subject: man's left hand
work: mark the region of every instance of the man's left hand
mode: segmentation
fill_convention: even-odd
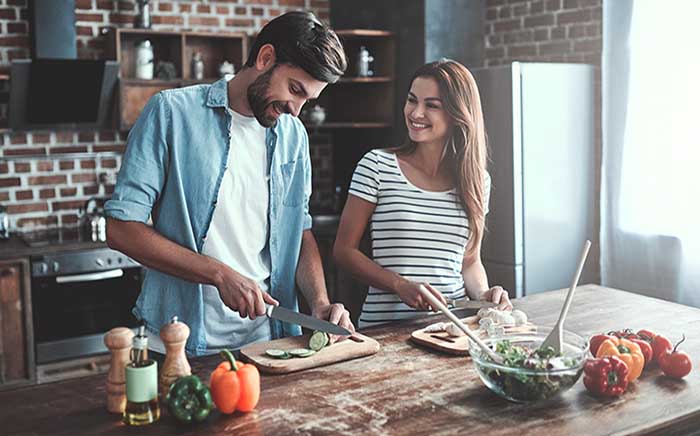
[[[354,334],[355,328],[351,321],[349,311],[340,303],[333,303],[335,304],[330,304],[318,306],[312,310],[312,315],[317,318],[331,322],[345,328]],[[334,343],[339,339],[344,337],[329,334],[330,343]]]

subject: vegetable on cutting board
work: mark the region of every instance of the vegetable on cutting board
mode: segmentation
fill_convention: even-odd
[[[628,377],[629,369],[626,363],[616,356],[609,356],[587,360],[584,366],[584,384],[588,391],[595,395],[605,397],[613,397],[621,395],[626,389],[628,382]]]
[[[200,422],[205,420],[214,406],[210,390],[196,375],[190,375],[181,377],[171,384],[165,400],[171,414],[179,421],[185,423]]]
[[[256,406],[258,402],[260,394],[260,376],[257,368],[253,365],[235,361],[231,352],[227,350],[223,350],[220,355],[226,360],[219,364],[216,369],[212,372],[210,379],[210,387],[214,403],[220,412],[228,414],[232,413],[237,410],[243,412],[248,412],[253,410]]]
[[[330,339],[327,333],[320,331],[314,331],[309,340],[309,348],[299,348],[290,350],[270,349],[265,350],[265,354],[270,357],[278,359],[288,359],[292,357],[304,358],[309,357],[320,351],[325,347],[329,345]]]
[[[595,357],[616,356],[626,363],[629,369],[628,381],[635,381],[641,374],[645,363],[644,358],[639,345],[626,339],[615,337],[611,339],[607,339],[601,343]]]
[[[678,350],[678,346],[685,341],[685,334],[683,337],[675,346],[672,350],[667,350],[659,355],[659,365],[662,371],[668,376],[676,378],[682,378],[689,374],[692,368],[692,363],[690,358],[687,353]]]

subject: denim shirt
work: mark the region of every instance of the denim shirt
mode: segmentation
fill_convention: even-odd
[[[201,253],[216,205],[220,185],[227,165],[232,117],[226,110],[228,104],[227,81],[223,79],[211,84],[161,91],[150,99],[128,136],[127,147],[112,198],[105,203],[105,215],[118,220],[146,223],[151,215],[155,230],[163,236],[190,250]],[[311,166],[307,133],[298,118],[283,113],[275,126],[266,130],[269,172],[269,247],[271,262],[270,293],[284,307],[298,311],[295,278],[303,231],[311,227],[308,203],[311,192]],[[202,355],[206,350],[202,286],[149,268],[133,312],[154,334],[175,315],[192,329],[185,348],[189,355]],[[273,338],[302,334],[299,327],[272,320],[271,328]],[[258,223],[236,223],[240,232]],[[256,192],[250,192],[250,201],[255,201]]]

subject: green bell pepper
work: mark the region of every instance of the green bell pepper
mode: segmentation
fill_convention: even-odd
[[[195,374],[178,378],[170,387],[166,399],[170,412],[178,421],[186,423],[205,421],[213,407],[213,400],[209,388]]]

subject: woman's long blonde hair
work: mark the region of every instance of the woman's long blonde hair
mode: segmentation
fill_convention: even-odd
[[[456,61],[444,59],[423,65],[413,76],[411,83],[418,77],[433,78],[438,84],[443,107],[450,117],[453,125],[451,133],[446,142],[443,154],[443,162],[447,163],[455,184],[460,202],[467,216],[471,233],[466,250],[468,254],[474,250],[484,234],[485,228],[485,194],[484,189],[487,159],[486,135],[480,98],[475,79],[466,67]],[[409,139],[396,152],[400,154],[412,154],[418,145]]]

